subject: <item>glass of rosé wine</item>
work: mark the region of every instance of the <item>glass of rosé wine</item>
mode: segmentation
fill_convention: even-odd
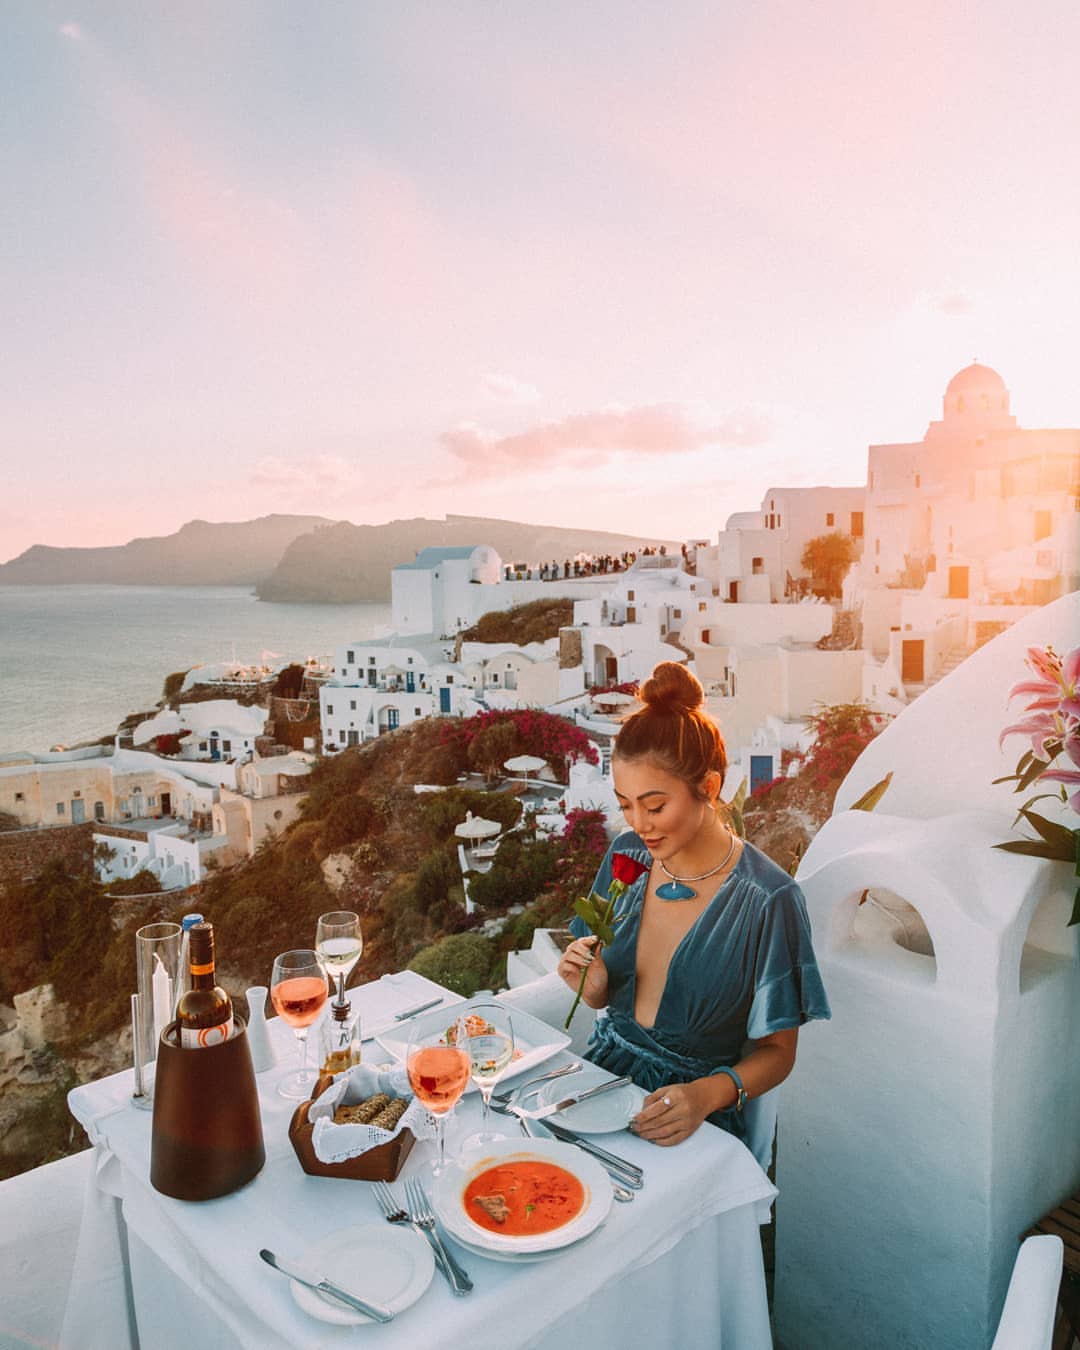
[[[438,1175],[445,1169],[445,1122],[468,1085],[471,1074],[471,1059],[468,1049],[468,1032],[463,1018],[450,1020],[436,1029],[419,1024],[414,1027],[409,1039],[406,1058],[407,1073],[415,1096],[435,1119],[437,1139],[437,1157],[432,1166],[433,1174]]]
[[[315,950],[301,949],[280,954],[274,961],[270,985],[270,996],[277,1015],[292,1028],[298,1042],[300,1065],[298,1072],[288,1075],[277,1083],[277,1093],[291,1100],[303,1100],[309,1097],[317,1077],[316,1072],[307,1069],[307,1035],[310,1027],[317,1019],[328,997],[328,977]]]

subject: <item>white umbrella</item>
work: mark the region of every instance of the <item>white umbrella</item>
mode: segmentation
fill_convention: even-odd
[[[547,763],[545,759],[536,756],[524,754],[512,758],[505,761],[503,767],[511,773],[522,773],[526,774],[538,771],[546,767]]]
[[[618,691],[610,691],[593,694],[594,702],[616,706],[623,706],[632,704],[638,701],[634,695]]]
[[[456,827],[455,832],[456,837],[468,840],[477,840],[491,838],[501,833],[502,827],[500,823],[480,817],[474,817],[470,811],[466,816],[465,820]]]

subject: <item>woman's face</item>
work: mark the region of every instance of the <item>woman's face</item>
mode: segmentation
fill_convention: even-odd
[[[647,757],[632,760],[616,756],[612,759],[612,772],[615,791],[627,825],[639,835],[653,856],[665,860],[676,855],[694,839],[713,814],[711,805],[694,794],[688,783],[657,765]]]

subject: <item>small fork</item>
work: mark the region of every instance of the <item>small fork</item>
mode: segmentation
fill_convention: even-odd
[[[473,1284],[467,1273],[442,1241],[436,1227],[435,1217],[428,1198],[419,1179],[411,1178],[405,1181],[406,1200],[411,1214],[411,1221],[422,1230],[436,1252],[441,1254],[445,1263],[445,1269],[455,1294],[464,1295],[473,1290]]]

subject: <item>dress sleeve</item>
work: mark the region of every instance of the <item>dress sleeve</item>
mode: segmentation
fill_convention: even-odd
[[[775,891],[767,900],[756,956],[754,976],[754,993],[749,1016],[747,1034],[750,1039],[759,1039],[779,1030],[797,1027],[813,1019],[827,1019],[832,1015],[813,951],[810,924],[802,892],[794,882]]]

